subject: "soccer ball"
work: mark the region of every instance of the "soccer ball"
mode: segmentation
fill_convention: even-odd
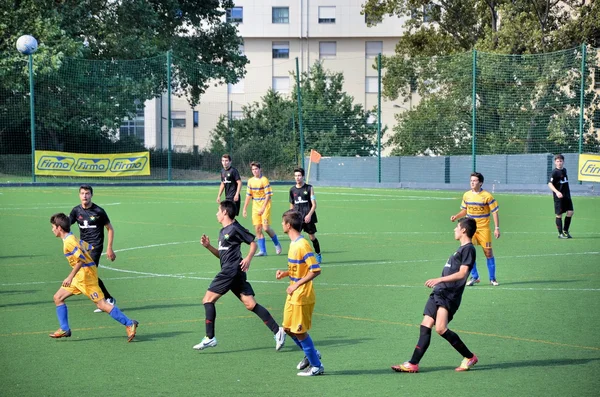
[[[18,51],[25,55],[31,55],[37,50],[38,46],[38,42],[33,36],[29,35],[24,35],[19,37],[16,44],[16,47]]]

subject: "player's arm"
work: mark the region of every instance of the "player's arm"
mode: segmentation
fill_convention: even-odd
[[[257,249],[257,244],[253,241],[249,243],[250,247],[250,249],[246,257],[241,260],[240,265],[241,270],[245,272],[249,269],[251,261],[255,254]]]
[[[315,272],[309,271],[306,276],[302,278],[296,282],[291,284],[287,289],[287,293],[290,295],[301,286],[311,281],[320,275],[321,271]]]
[[[237,187],[237,189],[234,197],[234,201],[239,201],[240,199],[240,194],[242,187],[242,182],[241,178],[236,181]]]
[[[107,223],[105,226],[107,230],[107,245],[106,254],[107,258],[111,261],[113,261],[116,259],[116,255],[113,250],[114,230],[111,223]]]
[[[470,272],[469,266],[464,264],[460,266],[459,271],[450,275],[432,279],[430,279],[425,282],[425,286],[432,288],[436,285],[443,282],[454,282],[462,280],[466,278]]]
[[[279,270],[279,268],[276,272],[276,279],[281,279],[285,277],[289,277],[289,271],[285,270]]]
[[[243,209],[243,217],[245,218],[247,215],[247,208],[250,202],[251,198],[251,196],[249,192],[248,192],[246,196],[246,197]]]
[[[307,223],[311,221],[312,216],[316,210],[317,206],[316,198],[314,192],[314,188],[311,187],[310,195],[311,203],[311,208],[309,212],[307,214],[305,218],[305,222]]]
[[[224,189],[224,184],[225,183],[221,182],[218,193],[216,200],[217,203],[220,203],[221,199],[220,199]]]
[[[266,210],[267,206],[271,199],[271,195],[270,194],[266,194],[265,197],[265,199],[262,207],[260,211],[259,212],[260,215],[264,214],[264,213]]]
[[[551,191],[555,193],[558,198],[562,198],[563,197],[561,192],[554,186],[552,182],[549,182],[548,185]],[[554,179],[554,176],[553,177]]]
[[[467,214],[467,210],[466,209],[462,209],[455,215],[451,216],[451,221],[453,222],[457,219],[459,219],[463,217]]]
[[[294,209],[294,200],[293,195],[292,188],[290,188],[289,195],[290,210]]]
[[[209,250],[212,254],[218,258],[219,258],[219,253],[217,249],[210,244],[210,242],[209,237],[203,234],[200,241],[203,246]]]
[[[495,238],[499,238],[500,237],[500,233],[499,216],[497,209],[496,211],[492,212],[492,216],[494,221],[495,227],[494,234]]]
[[[72,270],[67,277],[62,283],[63,288],[64,287],[69,287],[71,284],[73,279],[77,273],[81,268],[84,262],[80,259],[78,259],[77,263],[73,266]],[[81,253],[79,249],[80,248],[78,248],[73,255],[78,255]]]

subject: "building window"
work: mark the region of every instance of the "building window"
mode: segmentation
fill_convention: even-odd
[[[272,55],[273,59],[289,59],[289,41],[284,41],[282,42],[273,42],[272,45]]]
[[[367,59],[368,58],[373,58],[377,57],[379,53],[383,53],[383,42],[381,41],[366,41],[365,54]]]
[[[232,23],[242,23],[243,21],[243,7],[234,7],[226,10],[226,21]]]
[[[120,137],[131,136],[138,138],[140,141],[144,142],[144,108],[137,108],[136,113],[131,115],[123,120],[120,126]]]
[[[193,111],[193,127],[198,127],[199,125],[199,112],[197,111]]]
[[[185,128],[186,126],[186,112],[184,111],[172,111],[171,114],[171,123],[173,128]]]
[[[273,7],[272,10],[272,23],[275,24],[289,24],[289,7]]]
[[[246,80],[242,79],[235,84],[228,84],[228,93],[231,94],[240,94],[244,93],[245,87],[245,81]]]
[[[365,92],[368,93],[378,93],[378,77],[366,77],[365,86]]]
[[[318,23],[321,24],[334,24],[336,21],[335,13],[336,7],[334,6],[319,6],[318,11]]]
[[[328,59],[335,58],[336,54],[336,42],[319,42],[319,59]]]
[[[290,81],[289,77],[287,76],[285,77],[273,77],[273,85],[272,87],[274,91],[284,94],[289,93]]]

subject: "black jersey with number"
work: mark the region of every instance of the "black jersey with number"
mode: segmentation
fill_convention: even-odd
[[[236,168],[232,167],[228,169],[221,169],[221,181],[224,185],[225,197],[229,200],[233,200],[237,191],[237,181],[241,180],[240,174]]]
[[[295,185],[290,189],[289,198],[289,202],[293,205],[295,210],[301,213],[303,218],[309,213],[312,206],[311,193],[312,189],[312,185],[306,184],[299,188]],[[312,215],[311,219],[311,223],[318,223],[317,217],[316,210]]]
[[[218,249],[221,266],[221,269],[229,272],[233,275],[239,271],[241,272],[240,263],[242,259],[241,248],[241,244],[244,243],[249,244],[254,241],[255,236],[242,226],[235,220],[231,224],[221,229],[219,234]]]
[[[70,214],[70,220],[71,224],[78,223],[80,231],[80,239],[85,241],[93,246],[95,250],[102,251],[104,240],[104,230],[106,225],[110,223],[110,220],[106,212],[100,207],[93,203],[90,207],[86,209],[79,205],[73,208]]]
[[[446,263],[442,272],[442,277],[457,273],[462,265],[469,266],[469,273],[476,260],[476,250],[472,243],[468,243],[459,247],[453,255],[452,254]],[[460,303],[466,283],[466,278],[455,282],[446,282],[437,284],[435,288],[437,292],[443,294],[445,298],[454,302],[458,306]]]
[[[550,183],[560,192],[561,192],[564,198],[570,198],[570,190],[568,181],[567,172],[566,168],[559,169],[555,168],[552,172],[550,179]],[[555,192],[553,192],[554,199],[558,199]]]

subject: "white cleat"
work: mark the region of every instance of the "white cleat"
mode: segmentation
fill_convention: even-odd
[[[297,373],[298,376],[313,376],[322,375],[324,372],[324,366],[322,365],[319,367],[309,367],[304,371]]]
[[[209,339],[206,335],[199,344],[193,346],[193,349],[198,350],[202,350],[209,347],[213,347],[217,346],[217,341],[215,337]]]
[[[285,345],[286,333],[283,327],[279,327],[279,331],[274,335],[274,338],[276,342],[276,351],[278,351]]]

